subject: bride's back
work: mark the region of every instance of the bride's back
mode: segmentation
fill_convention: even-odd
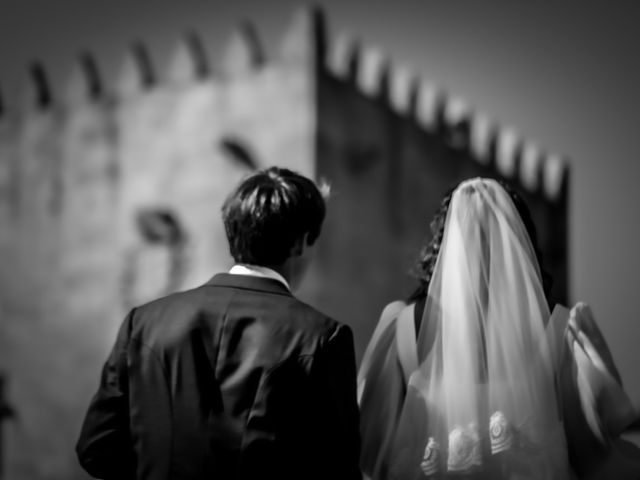
[[[435,235],[423,251],[421,287],[411,298],[414,304],[425,307],[415,317],[417,367],[412,373],[405,372],[406,393],[393,432],[389,432],[384,467],[390,478],[412,478],[419,474],[464,474],[509,478],[567,478],[569,469],[555,390],[555,376],[545,332],[549,311],[535,240],[535,230],[524,205],[495,180],[474,179],[463,182],[443,202],[443,207],[432,225]],[[395,346],[400,352],[411,345]]]

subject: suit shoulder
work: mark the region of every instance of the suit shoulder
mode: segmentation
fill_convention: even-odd
[[[201,291],[201,286],[193,289],[173,293],[153,300],[138,306],[132,310],[133,318],[133,328],[135,333],[142,334],[149,334],[150,330],[162,330],[162,325],[168,323],[177,323],[171,321],[177,318],[184,318],[192,316],[201,307],[203,295]]]
[[[295,317],[297,317],[296,326],[306,331],[310,334],[316,337],[323,343],[329,340],[339,332],[344,331],[351,331],[349,326],[336,320],[328,315],[302,301],[296,299],[294,307],[296,311]]]
[[[168,308],[183,307],[194,304],[194,300],[196,300],[200,293],[200,287],[173,293],[160,297],[138,306],[135,309],[138,313],[142,315],[155,312],[159,310],[163,310]]]

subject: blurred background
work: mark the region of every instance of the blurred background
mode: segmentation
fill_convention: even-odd
[[[225,240],[218,224],[218,205],[230,186],[258,165],[280,163],[309,174],[315,174],[314,82],[308,71],[314,54],[305,43],[305,21],[293,16],[304,3],[292,1],[75,1],[0,1],[0,145],[2,196],[0,242],[2,249],[0,367],[5,373],[4,399],[16,415],[3,423],[2,465],[7,479],[55,479],[86,478],[75,464],[72,444],[119,322],[130,305],[163,292],[203,281],[228,265]],[[635,50],[640,40],[640,6],[631,2],[538,4],[521,2],[349,1],[317,1],[327,16],[329,44],[357,40],[376,49],[400,71],[410,71],[544,150],[567,157],[571,170],[568,203],[568,301],[584,300],[591,305],[610,346],[630,396],[640,404],[638,295],[636,280],[640,271],[640,189],[640,139],[636,126],[640,100],[640,60]],[[333,269],[331,253],[364,241],[358,234],[339,241],[326,238],[318,264],[302,295],[354,326],[359,357],[383,304],[409,292],[412,280],[405,274],[420,238],[425,238],[431,207],[442,192],[432,189],[425,207],[416,206],[424,223],[413,228],[401,251],[378,265],[352,307],[332,309],[327,299],[349,294],[344,279],[319,294],[315,282],[327,282]],[[337,179],[336,200],[353,209],[358,198],[376,199],[383,208],[390,197],[375,197],[394,170],[367,170],[367,148],[350,174],[369,176],[367,190]],[[356,276],[394,235],[389,225],[380,246],[362,249],[343,277]],[[186,31],[198,32],[202,56],[188,57],[178,44]],[[247,18],[255,24],[259,40],[248,50],[240,45],[254,37],[243,29],[240,42],[234,28]],[[98,73],[85,61],[82,73],[73,73],[78,52],[91,51]],[[58,198],[51,177],[76,194],[72,199]],[[225,85],[213,88],[207,83],[190,83],[199,76],[219,77]],[[326,139],[350,135],[346,127],[325,130]],[[359,148],[385,124],[376,124],[363,134]],[[390,278],[407,277],[394,289],[386,289],[385,273]],[[279,66],[249,75],[249,71],[272,61]],[[349,317],[349,309],[363,312],[366,323]],[[145,44],[147,56],[130,46],[137,40]],[[320,166],[321,173],[336,173],[334,164]],[[117,108],[104,92],[117,91]],[[406,219],[397,207],[390,222]],[[362,221],[371,226],[384,220],[373,216]],[[328,233],[342,225],[328,218]],[[158,92],[149,88],[156,84],[170,85]],[[34,159],[16,167],[18,158]]]

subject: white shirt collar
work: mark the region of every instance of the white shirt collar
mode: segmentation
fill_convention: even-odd
[[[229,271],[230,274],[245,275],[266,278],[270,278],[278,281],[281,283],[290,291],[290,286],[283,276],[274,270],[267,267],[247,264],[235,264]]]

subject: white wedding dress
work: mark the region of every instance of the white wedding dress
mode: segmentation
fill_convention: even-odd
[[[385,309],[363,358],[358,376],[361,411],[362,467],[366,476],[375,480],[390,479],[406,480],[430,478],[525,479],[610,478],[616,468],[615,478],[640,478],[640,460],[629,454],[621,454],[615,442],[620,433],[638,417],[623,389],[611,356],[587,305],[579,304],[570,310],[557,306],[552,317],[542,290],[539,268],[527,232],[507,192],[494,180],[474,179],[462,183],[453,194],[447,216],[441,248],[430,283],[416,339],[413,308],[396,301]]]

